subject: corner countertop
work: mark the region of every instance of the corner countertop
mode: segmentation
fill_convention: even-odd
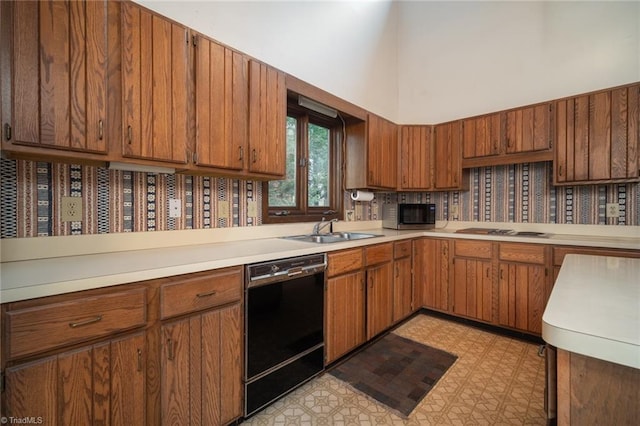
[[[566,256],[555,284],[543,316],[542,336],[547,343],[562,349],[595,358],[631,367],[640,369],[640,259],[570,254]]]
[[[488,227],[508,227],[520,230],[552,232],[551,238],[459,234],[454,232],[471,224],[460,222],[440,222],[434,230],[402,231],[383,229],[380,221],[363,222],[339,222],[335,230],[367,232],[379,235],[375,238],[329,244],[319,244],[282,239],[282,236],[309,233],[310,224],[268,225],[253,227],[118,234],[31,238],[1,241],[2,254],[0,266],[0,302],[4,303],[196,272],[309,254],[326,252],[367,245],[425,236],[432,237],[521,242],[541,244],[586,246],[605,248],[623,248],[640,250],[640,227],[627,227],[632,236],[628,237],[620,229],[616,235],[609,226],[605,229],[586,227],[570,228],[583,234],[561,234],[558,225],[482,223]]]

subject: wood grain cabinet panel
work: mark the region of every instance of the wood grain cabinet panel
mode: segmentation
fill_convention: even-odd
[[[431,190],[433,186],[432,169],[437,164],[434,164],[432,150],[432,126],[418,126],[404,125],[399,127],[399,175],[398,190]]]
[[[450,242],[445,239],[420,238],[414,241],[414,310],[423,306],[432,309],[443,311],[449,311],[450,304],[449,275],[450,277],[449,250]]]
[[[196,152],[195,165],[240,171],[246,168],[248,153],[249,66],[249,58],[202,35],[194,36],[195,52],[195,107],[196,125],[195,145]]]
[[[393,293],[393,323],[398,322],[409,316],[413,310],[413,261],[412,240],[406,240],[394,243],[394,270]]]
[[[132,335],[114,339],[33,361],[15,365],[6,369],[6,410],[4,415],[18,418],[29,417],[41,417],[45,424],[73,425],[88,424],[108,424],[115,425],[146,424],[146,349],[144,332]]]
[[[356,271],[328,279],[327,284],[325,321],[325,341],[326,349],[325,364],[329,364],[365,342],[365,293],[364,272]]]
[[[3,150],[33,153],[39,152],[54,156],[59,155],[51,149],[106,155],[108,146],[106,133],[109,125],[107,111],[107,51],[109,34],[107,30],[108,1],[30,1],[2,2],[3,26],[2,66],[3,78]],[[40,151],[22,150],[19,145],[38,147]],[[87,158],[101,158],[91,155]]]
[[[121,2],[122,93],[122,155],[126,157],[183,164],[187,163],[187,143],[190,137],[188,122],[190,115],[189,99],[190,87],[189,52],[189,30],[185,27],[147,10],[131,2]]]
[[[189,313],[241,300],[242,294],[242,267],[235,267],[226,269],[210,271],[194,274],[190,276],[181,276],[174,282],[161,285],[160,292],[161,319],[165,319],[170,317]]]
[[[12,310],[6,313],[8,344],[8,356],[12,359],[31,354],[43,352],[59,347],[107,335],[145,325],[147,320],[146,303],[146,289],[140,288],[110,294],[81,298],[68,301]]]
[[[524,264],[501,263],[499,271],[499,324],[538,334],[542,332],[542,316],[546,304],[545,291],[546,272],[544,266]]]
[[[462,168],[462,129],[460,121],[456,121],[437,125],[434,128],[433,146],[434,157],[433,190],[444,190],[465,189],[466,183],[464,182]]]
[[[327,254],[327,276],[331,277],[348,272],[359,270],[364,266],[363,248],[357,248],[355,249],[344,250],[337,252],[332,252]]]
[[[553,110],[554,106],[551,102],[550,104],[541,104],[529,107],[515,109],[506,112],[505,117],[506,123],[504,145],[505,154],[530,153],[542,151],[547,151],[551,152],[553,146],[552,142],[553,128]]]
[[[493,283],[492,265],[491,261],[476,259],[470,259],[457,257],[454,258],[453,303],[453,312],[457,314],[490,322],[494,321],[494,299],[495,291]]]
[[[558,185],[636,181],[640,179],[638,152],[640,142],[640,85],[633,85],[597,92],[568,99],[561,100],[556,103],[556,124],[557,146],[555,151],[554,172],[554,183]]]
[[[498,155],[501,153],[503,141],[503,133],[504,118],[502,113],[495,113],[486,116],[469,118],[462,121],[463,143],[462,155],[464,159],[483,157]]]
[[[212,310],[176,321],[167,323],[162,326],[161,391],[161,424],[191,424],[224,425],[242,416],[242,335],[241,304],[235,304],[216,310]]]
[[[253,173],[284,177],[286,169],[285,159],[286,153],[286,114],[287,106],[285,74],[267,65],[251,59],[249,63],[249,159],[249,171]]]
[[[392,325],[393,321],[393,263],[390,261],[367,268],[367,289],[366,293],[367,305],[367,339],[371,339],[378,334]]]
[[[398,178],[398,132],[396,124],[374,114],[369,113],[366,122],[350,123],[347,127],[345,184],[347,189],[361,189],[363,188],[396,190]]]

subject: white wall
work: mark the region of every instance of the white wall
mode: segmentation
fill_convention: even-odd
[[[640,80],[640,3],[636,2],[403,2],[398,12],[399,104],[398,114],[401,123],[436,123],[609,87]]]
[[[394,4],[389,1],[364,2],[358,1],[198,1],[136,0],[140,4],[182,23],[215,39],[261,60],[320,88],[355,104],[372,110],[388,118],[395,118],[397,110],[398,79],[396,64],[396,17]]]
[[[636,81],[640,81],[640,1],[573,2],[539,1],[535,2],[485,1],[317,1],[201,1],[137,0],[142,4],[336,95],[399,123],[434,123],[523,105]]]

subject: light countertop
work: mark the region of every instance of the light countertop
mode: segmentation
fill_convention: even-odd
[[[570,254],[566,256],[555,284],[543,316],[542,336],[547,343],[562,349],[603,360],[640,369],[640,259]]]
[[[401,231],[382,229],[380,221],[339,223],[336,230],[354,230],[381,235],[375,238],[329,244],[319,244],[282,239],[281,236],[309,233],[311,224],[248,227],[244,228],[178,231],[109,235],[33,238],[2,242],[2,262],[0,266],[0,299],[2,303],[109,286],[289,257],[325,252],[421,236],[519,242],[545,244],[590,246],[594,247],[640,249],[640,239],[635,235],[631,238],[618,235],[575,235],[555,233],[549,238],[456,234],[455,230],[468,224],[459,223],[457,228],[447,223],[439,223],[436,229],[425,231]],[[524,230],[555,232],[559,228],[534,226]],[[629,227],[637,234],[637,227]],[[484,224],[489,228],[495,224]],[[517,224],[507,224],[512,228]]]

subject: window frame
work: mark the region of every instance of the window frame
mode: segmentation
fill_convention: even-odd
[[[290,103],[287,109],[287,117],[295,117],[298,121],[297,129],[296,186],[296,195],[297,205],[293,208],[269,206],[269,182],[265,181],[262,185],[262,199],[263,223],[317,222],[321,220],[342,219],[343,191],[342,164],[343,154],[342,149],[344,130],[340,118],[333,119]],[[329,152],[329,207],[318,207],[308,206],[308,151],[309,147],[308,136],[308,128],[309,124],[319,125],[330,129]],[[307,164],[301,167],[300,158],[305,158]],[[287,215],[277,214],[284,211],[288,211]]]

